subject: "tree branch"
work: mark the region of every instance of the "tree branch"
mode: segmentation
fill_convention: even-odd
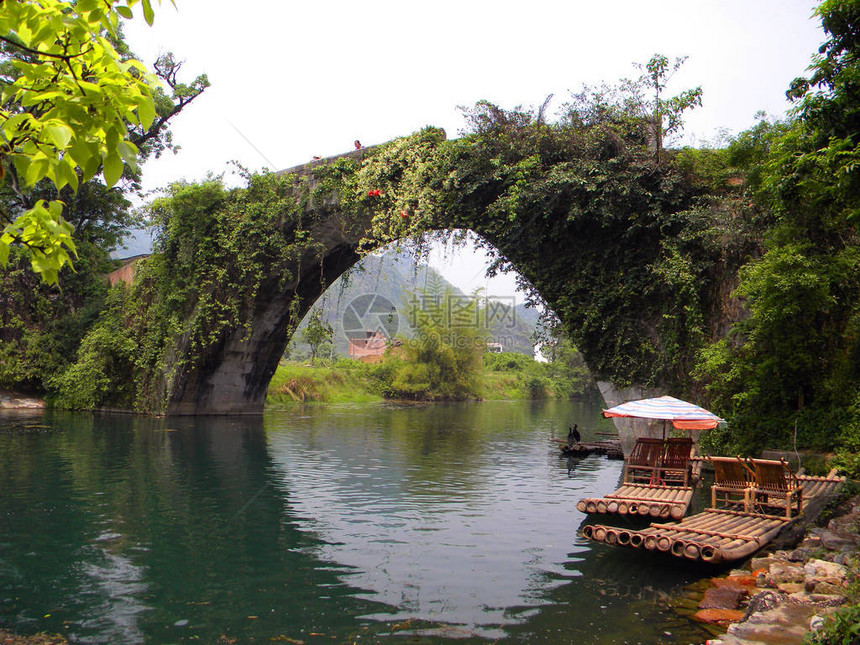
[[[46,58],[51,58],[67,62],[74,58],[83,56],[89,51],[82,51],[76,54],[52,54],[28,47],[7,37],[0,35],[0,41],[4,42],[14,47],[31,54]]]

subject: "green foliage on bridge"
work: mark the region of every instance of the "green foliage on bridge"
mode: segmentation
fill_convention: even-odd
[[[605,102],[598,111],[594,104],[605,97],[588,97],[592,100],[571,105],[562,121],[547,125],[535,113],[509,112],[482,102],[468,114],[474,133],[448,142],[439,130],[429,129],[382,147],[348,174],[340,164],[330,168],[325,187],[346,197],[341,204],[348,210],[373,212],[372,225],[361,246],[368,250],[395,239],[439,229],[468,228],[480,234],[489,250],[500,253],[500,265],[518,270],[533,287],[532,296],[549,304],[584,355],[596,377],[618,384],[661,385],[687,391],[696,351],[709,336],[710,326],[721,312],[726,273],[735,270],[749,250],[750,238],[734,224],[751,209],[742,202],[742,189],[700,177],[699,167],[714,156],[706,152],[681,157],[671,152],[658,159],[650,143],[651,122]]]
[[[58,405],[69,408],[119,407],[148,412],[163,412],[177,380],[186,378],[228,335],[249,333],[252,313],[260,289],[295,282],[300,258],[322,252],[305,226],[308,193],[300,188],[305,184],[292,176],[258,175],[248,177],[247,188],[227,190],[217,178],[197,184],[178,183],[171,186],[168,196],[155,200],[148,208],[156,231],[154,254],[138,266],[134,284],[127,288],[122,283],[113,289],[114,301],[82,343],[77,362],[55,380]],[[297,306],[296,299],[285,302],[286,307]]]

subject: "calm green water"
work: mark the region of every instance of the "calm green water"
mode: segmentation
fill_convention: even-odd
[[[621,475],[621,463],[590,456],[569,467],[548,439],[565,436],[568,423],[575,421],[587,432],[612,430],[594,408],[571,403],[488,402],[479,404],[416,406],[373,404],[268,410],[263,418],[153,419],[88,415],[0,416],[0,626],[24,633],[47,630],[84,643],[272,643],[416,642],[643,643],[703,642],[706,633],[662,607],[668,595],[706,573],[682,562],[589,543],[577,535],[586,518],[574,509],[576,499],[612,491]]]

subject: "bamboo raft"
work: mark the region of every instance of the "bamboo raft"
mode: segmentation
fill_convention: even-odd
[[[590,513],[649,516],[656,518],[671,518],[679,521],[685,515],[693,496],[693,487],[687,487],[626,483],[618,489],[602,498],[589,498],[578,500],[576,507],[578,511]]]
[[[689,461],[690,467],[689,486],[679,485],[666,485],[660,480],[650,483],[627,480],[614,492],[601,498],[586,498],[578,501],[576,507],[578,511],[593,514],[614,514],[680,520],[685,516],[692,500],[694,488],[701,476],[702,457],[691,457]]]
[[[583,528],[583,536],[589,539],[610,544],[667,553],[676,557],[702,561],[715,564],[743,559],[753,554],[775,538],[787,526],[797,521],[799,516],[789,519],[784,516],[725,509],[710,508],[701,513],[684,519],[678,523],[653,523],[647,528],[636,531],[601,525],[588,525]],[[847,480],[832,472],[826,477],[796,476],[803,490],[802,495],[804,506],[815,497],[834,494]]]
[[[562,456],[569,457],[583,457],[593,454],[604,454],[610,459],[623,459],[621,444],[619,440],[608,440],[592,442],[580,442],[569,445],[566,440],[560,439],[552,439],[553,442],[559,445]]]

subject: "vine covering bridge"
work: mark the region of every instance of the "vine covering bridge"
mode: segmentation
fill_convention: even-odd
[[[638,394],[648,388],[685,388],[686,368],[698,341],[722,330],[735,277],[726,269],[749,249],[715,237],[733,215],[730,186],[723,197],[715,198],[671,155],[654,156],[644,132],[628,126],[579,123],[550,127],[537,122],[515,123],[491,113],[475,134],[448,141],[443,131],[430,128],[396,141],[268,175],[250,177],[248,188],[230,191],[218,185],[179,186],[151,208],[162,230],[154,254],[140,267],[132,292],[131,336],[152,359],[130,368],[134,382],[120,406],[176,414],[262,413],[269,382],[294,328],[328,286],[367,253],[393,241],[435,230],[470,229],[499,254],[502,268],[515,268],[556,314],[608,395],[630,386]]]

